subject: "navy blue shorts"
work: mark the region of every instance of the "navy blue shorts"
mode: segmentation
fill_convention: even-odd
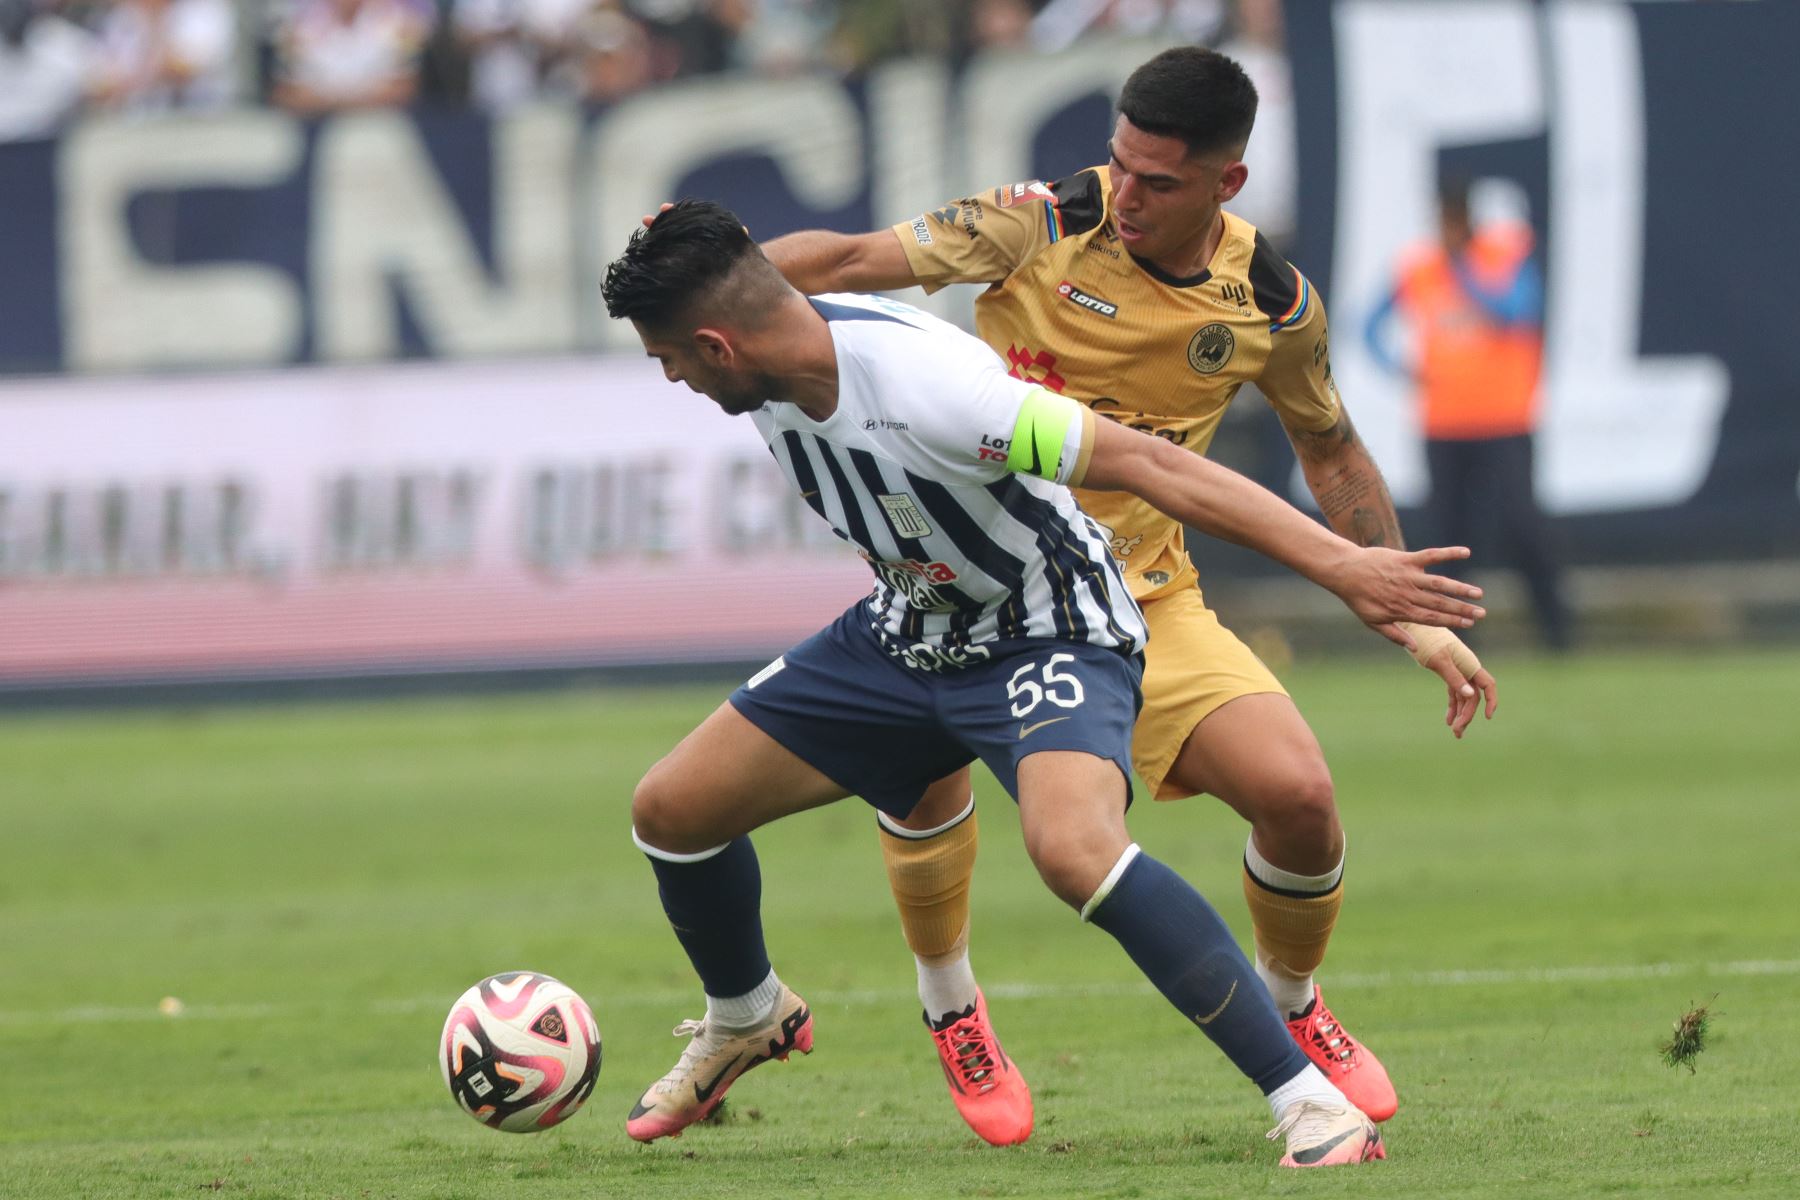
[[[1130,799],[1130,741],[1141,699],[1142,657],[1083,643],[1023,638],[953,651],[961,664],[947,663],[929,648],[899,646],[875,630],[865,602],[860,602],[819,633],[796,646],[730,695],[730,703],[750,721],[842,788],[898,819],[910,813],[930,784],[980,757],[1016,801],[1018,763],[1028,754],[1049,750],[1084,751],[1118,764]],[[903,664],[907,657],[936,665],[934,670]]]

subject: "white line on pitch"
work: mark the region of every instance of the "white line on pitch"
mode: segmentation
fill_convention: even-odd
[[[1333,974],[1328,977],[1334,989],[1421,988],[1570,983],[1602,983],[1681,976],[1783,976],[1800,974],[1800,960],[1752,960],[1729,962],[1692,962]],[[86,1006],[44,1011],[0,1010],[0,1026],[54,1025],[179,1020],[252,1020],[309,1016],[340,1009],[290,1004],[250,1003],[186,1006],[174,1017],[162,1013],[156,1004],[137,1006]],[[1150,994],[1153,989],[1144,980],[1079,984],[996,983],[983,986],[987,995],[1012,1000],[1069,999]],[[807,995],[815,1007],[910,1003],[916,998],[911,990],[894,989],[808,990]],[[690,991],[635,991],[593,997],[606,1008],[692,1005],[698,992]],[[384,1015],[402,1015],[439,1010],[449,1002],[445,996],[370,1001],[368,1011]]]

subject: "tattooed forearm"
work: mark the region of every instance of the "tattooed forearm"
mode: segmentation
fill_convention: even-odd
[[[1360,545],[1404,548],[1404,540],[1388,489],[1378,467],[1355,431],[1346,413],[1333,427],[1323,431],[1288,430],[1310,488],[1328,524],[1336,532]]]
[[[1404,542],[1390,498],[1386,502],[1385,513],[1371,508],[1357,507],[1351,510],[1349,530],[1337,529],[1344,535],[1360,545],[1405,549]],[[1381,495],[1386,496],[1385,487]]]

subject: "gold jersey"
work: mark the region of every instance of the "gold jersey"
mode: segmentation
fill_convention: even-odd
[[[1175,278],[1125,251],[1112,216],[1110,180],[1105,168],[1092,168],[1055,183],[1029,182],[998,188],[989,197],[960,199],[894,227],[916,277],[929,292],[962,281],[991,285],[976,303],[977,332],[1005,360],[1011,373],[1077,399],[1101,414],[1204,454],[1224,414],[1243,382],[1254,381],[1288,425],[1313,432],[1329,429],[1339,419],[1339,401],[1330,370],[1325,313],[1308,280],[1280,256],[1251,224],[1226,212],[1224,234],[1206,270],[1189,278]],[[1182,526],[1128,493],[1078,490],[1079,502],[1106,530],[1137,598],[1190,582]]]

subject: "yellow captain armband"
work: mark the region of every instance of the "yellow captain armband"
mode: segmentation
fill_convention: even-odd
[[[1028,393],[1021,406],[1009,445],[1007,463],[1009,470],[1072,486],[1082,483],[1093,450],[1095,417],[1091,411],[1070,398],[1038,388]]]

